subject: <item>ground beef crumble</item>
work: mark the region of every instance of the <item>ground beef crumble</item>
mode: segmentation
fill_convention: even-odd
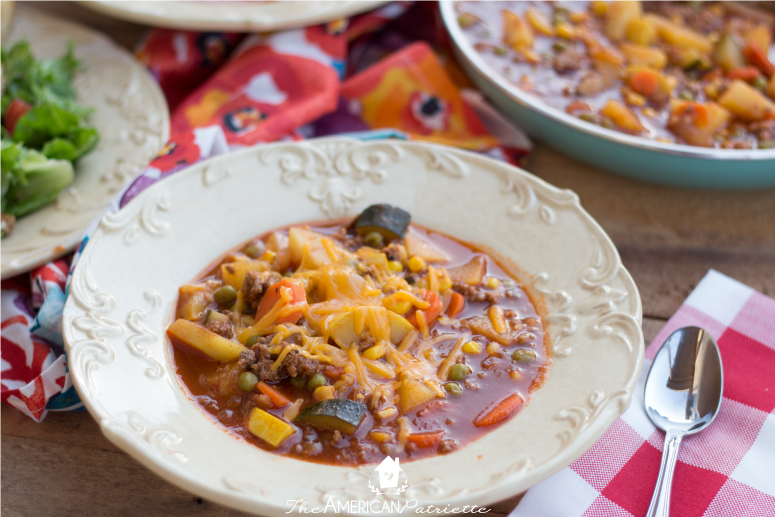
[[[268,288],[275,283],[280,281],[282,277],[279,273],[272,271],[265,271],[261,272],[255,271],[248,271],[245,277],[242,289],[243,301],[248,304],[253,311],[257,310],[261,299]]]
[[[474,302],[482,302],[486,301],[489,303],[496,303],[501,298],[497,294],[485,291],[483,288],[469,285],[462,281],[458,280],[453,280],[452,285],[452,289],[465,297],[467,301]]]
[[[205,323],[204,327],[208,330],[217,334],[227,339],[233,338],[233,334],[232,325],[230,320],[226,321],[222,321],[211,319]]]

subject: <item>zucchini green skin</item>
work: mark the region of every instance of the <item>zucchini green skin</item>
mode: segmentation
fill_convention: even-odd
[[[222,321],[220,322],[230,321],[229,317],[224,314],[218,312],[213,310],[208,310],[208,311],[203,321],[203,325],[210,321]]]
[[[403,239],[407,229],[411,221],[411,215],[407,212],[397,207],[386,204],[379,204],[375,205],[371,205],[362,212],[355,224],[355,229],[358,234],[365,235],[374,231],[381,233],[387,239]]]
[[[366,411],[366,407],[362,404],[346,399],[328,399],[310,405],[304,408],[295,420],[295,423],[309,425],[320,429],[337,430],[342,433],[350,435],[354,433],[365,416]]]

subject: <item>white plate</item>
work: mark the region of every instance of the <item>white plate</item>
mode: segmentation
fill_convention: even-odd
[[[416,223],[473,243],[484,244],[534,275],[524,281],[544,295],[549,315],[546,319],[554,350],[554,363],[544,386],[538,390],[529,406],[508,422],[452,454],[402,464],[409,488],[390,499],[424,505],[487,505],[520,493],[579,457],[629,405],[644,354],[639,293],[607,235],[581,207],[574,192],[556,188],[522,170],[480,155],[426,143],[390,141],[364,142],[337,138],[259,146],[199,163],[147,189],[117,214],[106,216],[90,240],[75,271],[64,313],[64,334],[73,381],[84,402],[109,439],[165,479],[200,496],[248,512],[279,517],[289,510],[286,501],[304,499],[309,506],[323,506],[329,500],[384,500],[368,487],[375,465],[352,468],[315,464],[268,453],[223,431],[186,397],[171,367],[170,350],[163,333],[173,314],[178,287],[192,280],[223,252],[267,230],[297,222],[355,215],[373,203],[392,203],[409,211]]]
[[[16,5],[17,11],[7,45],[26,38],[37,58],[59,57],[66,52],[68,41],[74,41],[76,57],[81,60],[86,69],[74,79],[79,103],[95,109],[88,121],[100,131],[100,141],[94,150],[77,162],[75,182],[62,192],[57,201],[18,220],[12,234],[2,240],[2,278],[13,276],[52,260],[70,251],[78,244],[88,224],[104,210],[110,199],[136,175],[160,150],[169,137],[169,113],[165,98],[154,80],[129,52],[118,47],[106,36],[79,25],[49,17],[20,3]]]
[[[110,16],[138,23],[155,26],[189,30],[214,30],[239,32],[268,31],[314,25],[344,18],[374,9],[386,3],[386,1],[364,0],[366,1],[286,1],[264,2],[240,1],[81,1],[84,6]]]

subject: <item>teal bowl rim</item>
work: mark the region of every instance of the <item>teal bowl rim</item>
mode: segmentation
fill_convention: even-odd
[[[460,2],[452,0],[441,0],[439,4],[443,22],[453,44],[470,65],[489,83],[519,105],[540,115],[550,118],[571,128],[605,140],[650,151],[693,158],[739,162],[744,161],[775,160],[775,149],[720,149],[661,142],[631,135],[608,129],[583,121],[547,104],[538,97],[524,92],[505,78],[481,58],[459,26],[453,5]]]

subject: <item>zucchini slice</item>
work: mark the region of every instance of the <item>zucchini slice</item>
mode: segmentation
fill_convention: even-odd
[[[229,316],[214,310],[208,310],[208,311],[203,321],[203,325],[210,321],[227,322],[231,322]]]
[[[337,430],[342,433],[350,435],[354,433],[365,416],[366,410],[365,405],[346,399],[328,399],[310,405],[304,408],[295,420],[295,423],[309,425],[320,429]]]
[[[367,207],[361,214],[355,224],[355,229],[358,234],[365,235],[371,232],[378,232],[386,239],[403,239],[407,229],[411,221],[411,217],[409,213],[397,207],[386,204],[378,204]]]

